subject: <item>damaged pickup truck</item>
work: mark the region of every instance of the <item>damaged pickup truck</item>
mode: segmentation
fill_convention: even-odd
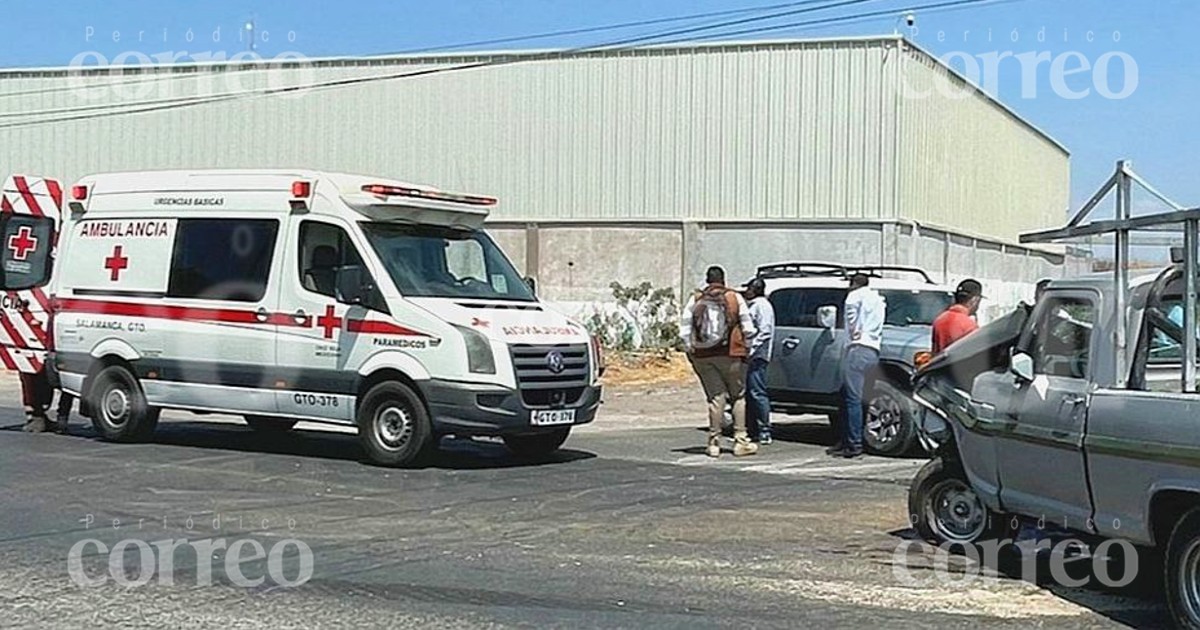
[[[1200,628],[1200,396],[1197,392],[1196,278],[1200,209],[1071,226],[1022,241],[1045,242],[1067,236],[1117,234],[1117,271],[1052,282],[1034,306],[1023,306],[956,344],[924,366],[914,378],[914,398],[926,409],[920,423],[921,438],[936,455],[915,477],[910,487],[909,508],[914,527],[929,542],[971,544],[987,539],[1008,538],[1021,520],[1044,522],[1095,539],[1121,539],[1141,548],[1140,557],[1161,559],[1170,613],[1178,627]],[[1185,261],[1139,277],[1127,270],[1128,231],[1146,226],[1183,226],[1186,246],[1173,257]]]

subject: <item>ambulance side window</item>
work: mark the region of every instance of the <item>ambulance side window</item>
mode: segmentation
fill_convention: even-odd
[[[50,281],[53,264],[52,256],[54,232],[54,220],[49,218],[7,213],[0,215],[0,244],[3,248],[0,258],[0,284],[4,290],[21,290],[44,286]]]
[[[178,226],[167,294],[170,297],[255,302],[260,301],[266,292],[278,230],[279,222],[272,219],[247,220],[227,219],[180,219]]]
[[[347,303],[337,292],[337,275],[339,270],[355,268],[362,270],[365,278],[370,276],[353,242],[342,228],[331,224],[313,221],[305,221],[301,224],[299,238],[299,265],[300,281],[305,290],[330,297],[340,302]],[[383,312],[389,312],[377,287],[368,297],[364,306]]]

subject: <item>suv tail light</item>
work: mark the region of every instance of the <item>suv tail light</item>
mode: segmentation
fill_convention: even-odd
[[[919,369],[928,364],[933,359],[933,353],[928,351],[921,351],[914,354],[913,361],[915,367]]]

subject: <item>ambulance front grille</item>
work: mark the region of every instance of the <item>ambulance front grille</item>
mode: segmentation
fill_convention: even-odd
[[[569,407],[579,401],[590,381],[590,367],[588,357],[588,348],[585,344],[530,345],[521,344],[511,346],[518,387],[526,406],[536,408]],[[556,371],[551,367],[558,367],[559,363],[556,359],[551,359],[551,354],[556,352],[562,357],[560,370]]]

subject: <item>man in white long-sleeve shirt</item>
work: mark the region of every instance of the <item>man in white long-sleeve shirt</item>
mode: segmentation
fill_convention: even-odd
[[[746,339],[754,337],[756,330],[743,296],[725,285],[725,272],[720,266],[712,266],[706,272],[706,288],[692,296],[683,310],[680,325],[680,337],[703,388],[708,403],[709,431],[706,453],[711,457],[720,457],[721,425],[727,400],[733,404],[734,432],[734,456],[743,456],[756,454],[758,446],[749,440],[745,416],[745,362],[749,354]]]
[[[855,274],[850,281],[850,291],[847,295],[844,309],[845,329],[850,341],[843,360],[843,385],[844,411],[840,449],[836,447],[830,452],[835,456],[853,458],[863,455],[863,427],[864,423],[862,399],[865,375],[878,364],[886,309],[886,302],[880,294],[869,287],[869,278],[864,274]]]
[[[747,367],[747,426],[752,439],[756,439],[760,445],[769,445],[772,441],[770,417],[770,401],[767,389],[767,370],[773,351],[775,316],[772,304],[765,295],[766,287],[763,278],[754,278],[747,284],[746,297],[748,301],[750,315],[757,332],[750,340]]]

